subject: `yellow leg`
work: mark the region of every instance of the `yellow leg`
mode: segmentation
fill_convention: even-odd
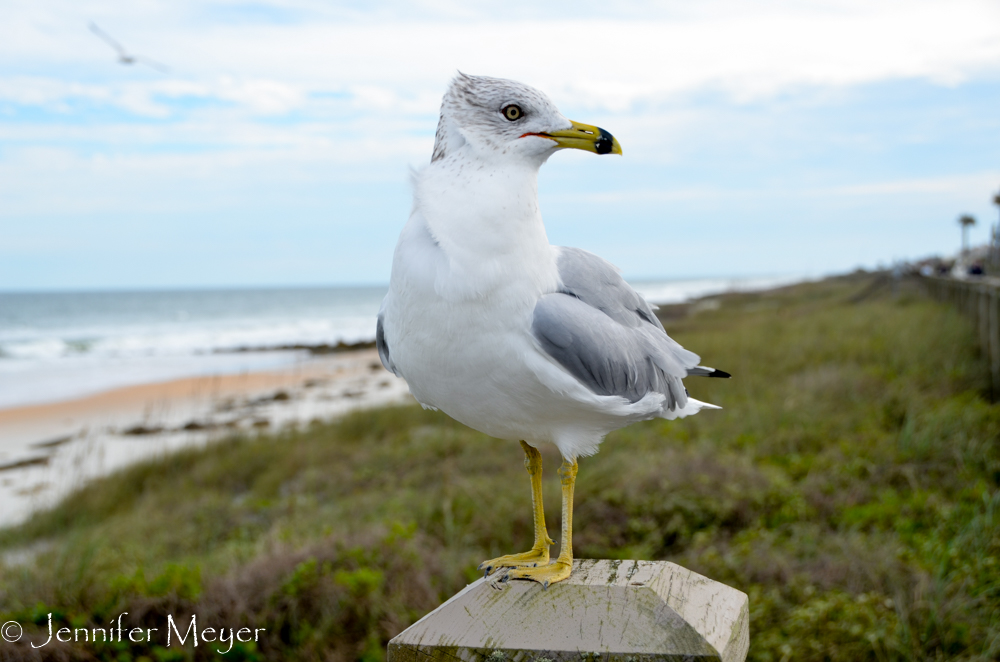
[[[497,569],[516,567],[531,567],[548,564],[549,560],[549,546],[555,543],[548,537],[545,521],[542,491],[542,458],[539,451],[522,440],[520,443],[525,453],[525,467],[529,474],[531,483],[534,526],[534,544],[530,551],[518,554],[512,554],[485,561],[479,566],[479,570],[483,570],[486,575]]]
[[[561,477],[562,491],[562,537],[559,557],[552,563],[541,567],[517,568],[508,571],[506,579],[519,579],[536,581],[543,584],[546,589],[550,584],[566,579],[570,576],[573,562],[572,543],[572,520],[574,491],[578,465],[575,459],[571,462],[564,460],[559,472]]]

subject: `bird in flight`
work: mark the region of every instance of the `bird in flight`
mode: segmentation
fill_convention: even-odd
[[[670,338],[648,303],[626,283],[615,266],[584,249],[550,246],[539,209],[537,179],[540,166],[559,149],[577,149],[598,154],[622,154],[618,141],[604,129],[567,120],[543,92],[511,80],[458,74],[444,95],[431,163],[414,174],[414,204],[395,249],[389,291],[379,311],[376,333],[379,354],[385,367],[406,380],[416,400],[490,436],[520,441],[531,483],[535,541],[530,551],[487,560],[480,565],[496,586],[510,579],[534,580],[546,586],[567,578],[572,570],[572,512],[579,457],[593,455],[607,433],[640,420],[681,418],[713,406],[690,397],[681,380],[687,376],[730,377],[726,372],[699,365],[700,358]],[[562,454],[562,533],[559,557],[551,563],[542,500],[542,460],[538,446],[552,442]]]
[[[125,65],[132,65],[138,63],[143,64],[163,73],[169,73],[169,67],[144,56],[133,54],[126,51],[122,45],[109,35],[98,27],[95,23],[91,22],[88,29],[109,45],[118,53],[118,63]]]

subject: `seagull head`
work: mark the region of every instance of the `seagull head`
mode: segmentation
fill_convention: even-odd
[[[604,129],[568,120],[545,94],[527,85],[511,80],[459,73],[453,80],[443,99],[432,162],[448,157],[467,146],[479,154],[502,159],[519,159],[543,163],[554,151],[565,148],[578,149],[598,154],[623,154],[618,141]]]

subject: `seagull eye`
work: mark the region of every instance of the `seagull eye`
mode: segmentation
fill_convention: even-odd
[[[523,116],[523,110],[517,105],[512,104],[504,107],[501,111],[505,118],[510,121],[515,121],[519,119]]]

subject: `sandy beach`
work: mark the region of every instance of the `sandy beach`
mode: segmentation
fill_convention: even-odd
[[[47,507],[87,481],[137,461],[190,446],[208,443],[236,432],[268,431],[307,424],[314,419],[327,420],[354,409],[404,401],[409,397],[406,383],[382,368],[375,350],[360,350],[304,360],[280,370],[187,378],[120,388],[70,400],[0,410],[0,526],[15,525],[37,509]]]
[[[253,434],[335,417],[353,408],[375,406],[406,398],[407,385],[384,370],[374,349],[367,349],[386,288],[371,287],[281,288],[139,292],[59,292],[0,295],[0,425],[0,527],[23,521],[33,510],[50,506],[85,482],[142,459],[240,432]],[[775,278],[683,280],[638,282],[635,287],[653,302],[686,301],[708,292],[774,286]]]

